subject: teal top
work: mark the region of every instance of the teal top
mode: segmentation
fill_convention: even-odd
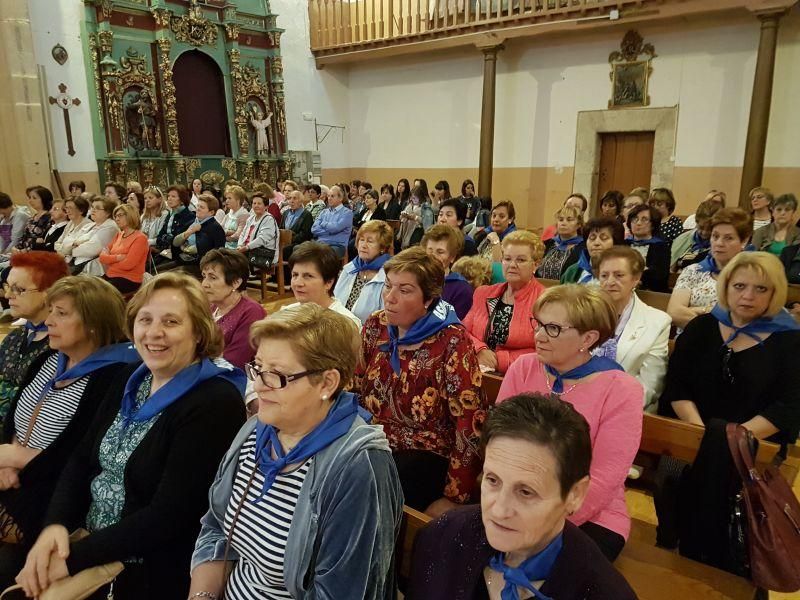
[[[774,241],[765,249],[770,253],[780,257],[783,250],[787,245],[786,241]]]

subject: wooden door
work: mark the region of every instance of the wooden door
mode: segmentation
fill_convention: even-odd
[[[618,190],[626,194],[636,187],[650,188],[655,131],[644,131],[642,132],[619,132],[601,133],[601,144],[598,192],[595,204],[595,213],[599,215],[599,200],[607,191]]]

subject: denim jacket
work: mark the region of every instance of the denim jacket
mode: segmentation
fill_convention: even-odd
[[[366,282],[361,290],[358,298],[351,308],[351,312],[357,316],[363,324],[375,312],[384,308],[382,293],[385,282],[385,273],[382,267],[370,281]],[[357,275],[352,261],[344,266],[338,278],[334,291],[334,295],[343,305],[347,303]]]
[[[357,416],[349,432],[315,455],[301,490],[288,535],[284,567],[284,581],[291,596],[308,600],[393,600],[396,591],[395,564],[395,542],[402,518],[403,496],[396,469],[386,437],[380,427],[368,425]],[[191,570],[205,562],[223,559],[227,538],[222,526],[231,495],[241,447],[255,428],[257,417],[252,417],[242,428],[222,461],[209,493],[210,509],[201,520],[201,529],[192,558]],[[227,560],[238,560],[238,555],[231,547]]]

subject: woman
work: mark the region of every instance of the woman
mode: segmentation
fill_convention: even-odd
[[[530,319],[531,309],[545,289],[534,277],[534,272],[543,255],[544,246],[535,234],[525,231],[515,231],[505,237],[502,243],[502,265],[505,282],[479,288],[475,291],[472,309],[463,321],[477,355],[479,364],[485,369],[505,373],[513,362],[521,356],[535,351],[534,335]]]
[[[192,179],[191,190],[191,197],[189,207],[191,211],[196,211],[197,204],[199,197],[203,191],[203,182],[198,178]]]
[[[146,189],[144,193],[144,208],[141,217],[141,231],[147,236],[149,248],[154,251],[157,244],[157,239],[169,215],[169,213],[161,191],[158,187],[152,186]]]
[[[628,218],[631,211],[636,207],[646,204],[646,199],[637,194],[630,194],[624,199],[621,217],[625,228],[625,238],[632,236],[628,225]]]
[[[144,194],[139,191],[130,191],[126,198],[126,203],[134,207],[140,215],[144,211]]]
[[[249,258],[252,251],[260,248],[273,250],[273,257],[272,264],[277,264],[280,258],[278,251],[278,246],[280,235],[277,223],[267,209],[264,197],[256,194],[251,198],[251,212],[247,219],[238,241],[236,250]],[[292,196],[298,192],[291,192]]]
[[[65,211],[69,220],[65,228],[62,236],[55,242],[54,247],[55,251],[64,257],[67,262],[72,261],[72,251],[77,241],[86,235],[95,225],[93,221],[85,216],[89,213],[90,203],[82,197],[78,196],[65,201]]]
[[[361,320],[343,305],[340,300],[332,295],[334,286],[341,266],[341,260],[328,245],[317,242],[308,241],[301,244],[296,247],[289,260],[289,266],[291,274],[291,288],[297,302],[283,308],[292,307],[309,302],[317,304],[324,308],[328,308],[350,319],[357,328],[361,330]]]
[[[749,196],[751,204],[754,223],[753,226],[754,231],[766,226],[772,222],[771,210],[774,197],[770,189],[763,187],[756,187],[749,192]]]
[[[670,245],[676,238],[683,233],[683,223],[681,219],[673,214],[675,210],[676,202],[672,190],[665,188],[655,188],[651,191],[648,204],[659,212],[661,216],[661,220],[659,228],[659,237]]]
[[[380,189],[380,196],[379,207],[382,209],[385,216],[385,220],[399,220],[401,208],[399,202],[395,196],[393,185],[387,183],[382,185]]]
[[[800,229],[795,225],[796,219],[796,212],[798,205],[797,198],[792,193],[779,196],[772,205],[771,211],[773,221],[766,226],[756,229],[752,238],[752,243],[756,250],[768,252],[779,257],[786,246],[800,243]]]
[[[418,243],[424,233],[423,218],[423,203],[429,203],[427,196],[427,188],[422,186],[417,186],[413,191],[407,204],[400,214],[400,227],[397,236],[401,249],[405,249]]]
[[[19,544],[0,546],[0,585],[6,588],[23,565],[26,553],[47,521],[46,512],[60,473],[82,438],[89,429],[105,392],[125,364],[139,360],[135,350],[126,342],[123,328],[124,301],[118,291],[98,278],[64,277],[54,283],[47,293],[48,315],[45,320],[48,331],[47,343],[52,351],[41,352],[30,366],[5,418],[0,449],[0,520],[4,541]]]
[[[753,232],[752,215],[739,208],[724,208],[718,210],[711,219],[711,252],[700,262],[686,267],[678,277],[668,305],[667,310],[675,326],[682,329],[696,316],[710,312],[717,300],[717,276],[730,260],[745,248]]]
[[[627,223],[631,236],[626,239],[626,243],[640,253],[645,260],[646,266],[642,276],[641,289],[668,293],[669,287],[670,245],[659,237],[661,214],[654,208],[648,205],[642,205],[633,208],[628,214]]]
[[[114,221],[119,229],[119,232],[107,247],[103,249],[98,259],[105,269],[103,277],[123,294],[131,294],[139,288],[142,282],[149,253],[149,248],[146,235],[139,230],[139,215],[135,208],[129,204],[116,206],[113,215]]]
[[[671,248],[671,272],[679,272],[688,266],[701,261],[707,256],[710,250],[711,218],[722,206],[718,202],[707,200],[699,205],[695,214],[696,229],[684,232],[673,241]]]
[[[594,273],[596,269],[596,261],[603,252],[611,247],[624,244],[624,226],[614,217],[601,217],[589,221],[583,228],[583,237],[585,241],[585,246],[577,262],[566,269],[560,279],[560,283],[597,284],[598,280]]]
[[[249,275],[249,265],[246,257],[240,253],[223,248],[208,251],[200,263],[202,278],[202,287],[211,305],[212,316],[223,334],[224,340],[223,358],[242,370],[245,364],[252,360],[255,352],[250,343],[249,337],[250,325],[266,316],[264,308],[258,303],[248,297],[246,293],[246,286]]]
[[[665,389],[660,401],[660,412],[700,426],[715,418],[741,424],[758,438],[784,445],[795,443],[800,427],[800,370],[797,363],[800,352],[800,327],[783,308],[786,302],[787,282],[779,259],[765,252],[743,252],[732,258],[720,273],[717,282],[717,303],[711,312],[693,320],[678,339],[670,360]]]
[[[441,299],[450,304],[454,309],[459,319],[463,320],[467,315],[472,307],[474,289],[462,275],[451,271],[452,266],[463,250],[464,242],[464,234],[459,230],[448,225],[438,224],[430,228],[423,236],[420,245],[431,256],[441,262],[445,270],[445,281],[441,295]]]
[[[28,204],[33,215],[28,221],[20,239],[15,246],[10,249],[11,253],[33,250],[37,240],[43,238],[50,226],[51,219],[50,210],[53,204],[53,196],[49,189],[41,186],[34,186],[26,190],[28,200]]]
[[[188,598],[190,551],[199,531],[199,521],[207,506],[206,495],[219,462],[245,418],[243,399],[245,376],[226,362],[213,361],[221,354],[222,340],[198,281],[181,273],[164,273],[145,284],[127,306],[126,324],[143,362],[117,370],[91,425],[59,476],[47,513],[47,525],[33,546],[17,579],[28,595],[37,596],[52,582],[83,569],[117,560],[125,561],[125,568],[113,583],[113,596],[119,600],[134,598]],[[83,523],[90,534],[78,542],[68,541],[68,527]]]
[[[434,516],[470,500],[476,490],[476,479],[480,470],[478,450],[478,432],[485,416],[486,402],[480,386],[481,374],[467,334],[451,306],[439,300],[445,276],[443,266],[418,246],[399,253],[385,264],[384,310],[372,315],[365,324],[363,332],[363,359],[359,367],[361,402],[374,416],[375,424],[382,425],[388,438],[398,470],[406,504]]]
[[[438,217],[439,208],[442,202],[448,200],[452,197],[449,184],[446,180],[440,180],[435,184],[433,193],[431,198],[432,202],[432,209],[435,217]]]
[[[600,211],[602,217],[621,219],[624,194],[617,190],[610,190],[603,195],[600,202]]]
[[[592,461],[591,437],[588,423],[569,403],[539,394],[521,394],[509,399],[491,412],[482,431],[481,444],[484,454],[480,504],[452,511],[420,531],[415,542],[408,600],[479,600],[485,598],[509,598],[532,597],[565,600],[636,600],[636,595],[587,535],[569,521],[570,516],[580,511],[590,485],[590,468]]]
[[[173,247],[181,249],[178,253],[178,263],[182,265],[197,265],[202,258],[209,250],[224,247],[226,243],[226,238],[224,230],[215,219],[214,215],[219,205],[216,198],[208,194],[201,194],[195,214],[195,221],[184,231],[176,235],[173,240]]]
[[[466,179],[462,182],[461,189],[461,195],[456,200],[462,204],[465,210],[464,225],[469,225],[473,223],[478,212],[481,208],[480,199],[476,197],[476,191],[474,182],[470,179]]]
[[[167,189],[167,196],[166,203],[170,213],[164,222],[156,240],[154,251],[159,253],[154,256],[154,264],[161,265],[177,258],[177,253],[172,250],[175,236],[184,231],[191,226],[195,219],[194,213],[188,209],[190,198],[188,190],[182,185],[173,185]]]
[[[727,196],[726,196],[725,192],[712,189],[707,194],[704,199],[704,201],[712,201],[718,204],[720,208],[725,208]],[[692,214],[687,217],[684,222],[683,225],[684,230],[692,230],[696,228],[696,214]]]
[[[381,600],[395,598],[393,560],[395,537],[402,515],[402,493],[385,434],[380,428],[366,423],[360,416],[356,397],[345,390],[358,360],[359,341],[348,321],[339,315],[308,304],[279,312],[253,326],[252,339],[257,348],[256,361],[247,365],[247,372],[258,394],[258,415],[246,422],[226,455],[210,491],[211,507],[204,517],[192,560],[192,582],[189,597],[246,600],[258,597],[281,598],[367,598]]]
[[[491,263],[477,256],[463,256],[454,263],[451,270],[462,275],[469,283],[473,290],[491,284],[492,268]]]
[[[236,250],[238,245],[238,241],[245,227],[246,222],[248,218],[248,212],[243,205],[247,199],[246,191],[239,186],[230,186],[225,189],[225,204],[228,211],[223,226],[226,242],[225,247],[232,250]]]
[[[4,253],[0,258],[7,261],[7,257],[22,238],[24,232],[27,224],[30,217],[27,211],[19,209],[13,202],[10,196],[6,193],[0,192],[0,252]]]
[[[396,191],[396,199],[397,199],[400,211],[402,211],[410,201],[410,195],[411,189],[408,180],[403,178],[398,181],[395,189]]]
[[[350,311],[363,323],[373,313],[383,308],[382,292],[385,280],[384,263],[391,258],[389,253],[393,243],[393,229],[385,221],[373,220],[364,224],[356,234],[357,257],[345,265],[340,273],[333,292],[337,301]]]
[[[385,221],[387,217],[382,207],[378,205],[379,196],[377,191],[370,189],[365,192],[363,199],[365,207],[354,219],[354,230],[371,220],[378,220]]]
[[[672,321],[667,313],[649,306],[638,298],[635,292],[645,268],[645,261],[637,251],[625,246],[617,246],[603,252],[598,259],[598,276],[600,288],[609,295],[613,303],[618,319],[614,335],[593,351],[593,355],[604,356],[618,362],[627,373],[635,377],[644,389],[644,412],[656,412],[658,399],[663,389],[667,367],[669,338]]]
[[[26,253],[19,253],[12,256],[8,278],[3,288],[5,297],[9,302],[11,314],[14,319],[26,319],[25,327],[12,328],[0,343],[0,419],[5,418],[10,404],[17,393],[20,384],[30,365],[42,354],[48,350],[47,328],[44,322],[49,312],[46,295],[48,290],[57,280],[68,275],[68,270],[63,258],[56,254],[40,251],[33,251]]]
[[[584,238],[579,234],[583,224],[581,213],[573,206],[565,205],[556,213],[557,225],[557,234],[545,242],[545,254],[535,274],[541,278],[559,280],[565,271],[573,264],[577,263],[585,247]]]
[[[578,211],[578,214],[582,223],[584,220],[585,214],[588,207],[588,200],[582,194],[574,193],[566,198],[562,207],[571,207]],[[542,234],[542,241],[545,242],[553,238],[559,231],[558,222],[557,222],[546,227]],[[556,214],[556,218],[558,221],[558,211]]]
[[[515,209],[512,201],[503,201],[493,207],[491,211],[490,225],[473,231],[473,238],[478,246],[477,250],[479,256],[493,262],[498,262],[501,255],[501,243],[506,236],[516,230],[515,219]]]
[[[50,209],[50,225],[45,234],[37,238],[32,245],[32,250],[55,252],[55,245],[65,232],[65,228],[69,222],[65,208],[65,201],[61,200],[54,200]]]
[[[108,246],[119,232],[119,229],[112,217],[115,208],[120,204],[116,201],[104,196],[95,196],[92,200],[92,211],[91,218],[94,223],[94,227],[78,238],[72,245],[71,273],[76,274],[83,272],[90,262],[98,258],[102,250]],[[101,267],[95,262],[90,270],[102,271]]]
[[[604,555],[613,562],[622,550],[630,530],[630,520],[625,503],[624,484],[640,443],[642,427],[643,387],[634,377],[624,372],[619,364],[607,358],[592,356],[592,351],[614,335],[617,322],[616,310],[607,295],[594,287],[569,284],[548,289],[538,300],[534,308],[536,353],[521,357],[512,364],[503,380],[498,396],[498,403],[521,392],[555,393],[581,413],[589,424],[592,440],[592,459],[589,488],[583,505],[569,520],[595,541]]]

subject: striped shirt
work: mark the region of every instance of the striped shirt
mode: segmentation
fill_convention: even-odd
[[[42,450],[49,447],[67,427],[77,410],[88,382],[90,375],[86,375],[61,388],[51,388],[43,397],[41,408],[32,428],[27,447]],[[21,395],[14,414],[14,420],[17,438],[20,442],[24,441],[25,436],[46,385],[56,376],[58,357],[57,353],[49,357],[31,383],[24,388]]]
[[[245,600],[262,599],[275,600],[292,598],[284,583],[284,557],[289,529],[292,521],[300,491],[313,459],[312,457],[293,471],[279,474],[267,494],[261,497],[264,480],[263,474],[258,470],[247,492],[246,500],[242,505],[231,539],[231,545],[240,557],[228,581],[225,593],[225,600]],[[225,534],[229,536],[234,514],[239,506],[249,479],[255,468],[255,451],[256,433],[255,429],[242,447],[239,456],[239,464],[224,521]]]

